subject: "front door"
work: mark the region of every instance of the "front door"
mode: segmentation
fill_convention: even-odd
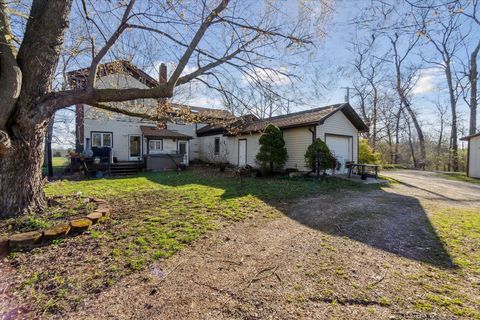
[[[245,166],[247,163],[247,140],[245,139],[240,139],[242,140],[238,140],[238,150],[239,154],[238,155],[238,165],[241,166]]]
[[[186,141],[179,141],[178,144],[178,150],[179,154],[184,155],[183,162],[184,164],[188,164],[189,161],[188,156],[188,142]]]
[[[130,135],[129,138],[129,160],[132,161],[137,161],[141,160],[141,136],[139,135]]]

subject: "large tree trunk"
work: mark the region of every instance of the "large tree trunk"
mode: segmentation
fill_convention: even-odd
[[[445,62],[446,65],[445,72],[448,86],[450,102],[452,119],[451,126],[451,139],[452,167],[453,171],[459,171],[458,154],[458,140],[457,117],[456,106],[457,100],[453,83],[452,74],[450,66],[450,60]]]
[[[404,117],[407,125],[408,133],[408,138],[409,146],[411,154],[412,161],[413,165],[414,168],[418,168],[418,163],[415,153],[415,149],[413,141],[412,134],[411,125],[409,120],[406,114],[404,112]]]
[[[422,128],[421,127],[416,116],[416,115],[411,108],[409,103],[408,101],[404,101],[404,103],[405,107],[409,114],[412,120],[418,136],[420,149],[420,159],[415,160],[415,168],[425,170],[426,162],[426,152],[425,139]],[[409,131],[410,129],[410,123],[409,125]]]
[[[403,105],[401,101],[400,104],[399,109],[396,115],[395,132],[395,144],[394,159],[393,163],[396,164],[400,163],[399,162],[399,152],[400,132],[400,126],[401,116],[403,108]]]
[[[373,90],[372,112],[371,119],[372,126],[371,143],[372,149],[375,153],[376,150],[377,144],[377,119],[378,97],[378,90],[375,83],[373,79],[369,79],[369,82]]]
[[[18,117],[18,121],[14,124],[15,132],[11,142],[12,146],[6,154],[0,158],[0,217],[5,217],[28,213],[28,212],[37,210],[45,205],[45,201],[43,193],[43,181],[41,171],[41,164],[44,152],[43,141],[45,136],[46,126],[40,126],[33,121],[25,118],[26,115]]]
[[[443,138],[444,125],[443,116],[440,121],[440,128],[439,137],[437,145],[437,158],[435,162],[436,164],[435,168],[438,170],[440,169],[441,157],[442,142]]]
[[[480,50],[480,40],[476,47],[473,51],[470,57],[470,70],[469,74],[470,90],[470,119],[469,134],[472,135],[476,133],[476,128],[477,106],[477,80],[478,76],[477,67],[477,57]]]
[[[53,110],[46,110],[39,107],[39,98],[50,92],[65,32],[68,26],[68,17],[71,8],[72,0],[33,0],[23,40],[17,55],[16,60],[22,73],[22,84],[20,93],[10,106],[0,108],[0,119],[6,119],[4,129],[0,125],[0,130],[7,134],[10,141],[10,147],[0,154],[0,216],[14,216],[44,207],[45,202],[42,185],[41,166],[44,151],[43,142],[49,120],[53,114]],[[0,81],[0,91],[10,88],[8,82]],[[3,9],[0,13],[2,23],[6,16]],[[4,57],[1,51],[0,56]]]

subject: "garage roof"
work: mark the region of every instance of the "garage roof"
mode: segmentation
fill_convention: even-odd
[[[245,123],[238,133],[262,132],[268,124],[273,124],[283,129],[321,124],[331,116],[337,112],[341,111],[360,132],[368,132],[368,127],[362,120],[348,102],[347,103],[336,104],[288,114],[262,119],[251,118],[253,119]],[[198,130],[197,133],[204,135],[212,134],[221,132],[219,125],[213,126],[213,125]]]

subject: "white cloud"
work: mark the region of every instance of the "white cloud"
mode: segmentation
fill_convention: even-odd
[[[291,83],[290,78],[286,74],[288,73],[288,69],[284,67],[279,68],[270,70],[271,69],[264,69],[257,67],[249,74],[245,75],[243,81],[249,83],[257,81],[263,81],[268,82],[272,84],[281,86],[282,85],[286,85]]]
[[[418,81],[413,89],[412,93],[415,95],[421,95],[430,93],[438,90],[438,86],[441,81],[443,81],[442,77],[443,73],[442,69],[435,67],[427,68],[421,70]]]
[[[199,94],[194,97],[191,97],[181,102],[187,105],[200,107],[209,108],[223,108],[223,103],[221,99],[200,94]]]

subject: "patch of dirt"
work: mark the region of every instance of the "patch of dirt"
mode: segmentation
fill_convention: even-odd
[[[13,283],[14,275],[14,271],[9,265],[3,261],[3,257],[0,257],[0,318],[4,320],[16,320],[31,319],[28,308],[20,303],[20,299],[16,296],[11,294],[10,287],[15,284]]]
[[[478,295],[480,280],[476,275],[459,272],[430,224],[424,205],[433,201],[436,205],[478,206],[478,194],[473,198],[468,185],[465,192],[455,185],[446,190],[445,186],[429,191],[422,182],[412,187],[411,181],[382,190],[355,192],[351,191],[305,199],[299,202],[288,215],[277,219],[247,219],[216,233],[211,237],[200,241],[165,262],[158,262],[148,270],[129,276],[85,305],[78,313],[69,315],[71,319],[92,319],[105,318],[128,319],[307,319],[340,318],[358,319],[423,318],[447,319],[462,317],[470,318],[480,306]],[[450,297],[445,301],[437,301],[445,296]]]

